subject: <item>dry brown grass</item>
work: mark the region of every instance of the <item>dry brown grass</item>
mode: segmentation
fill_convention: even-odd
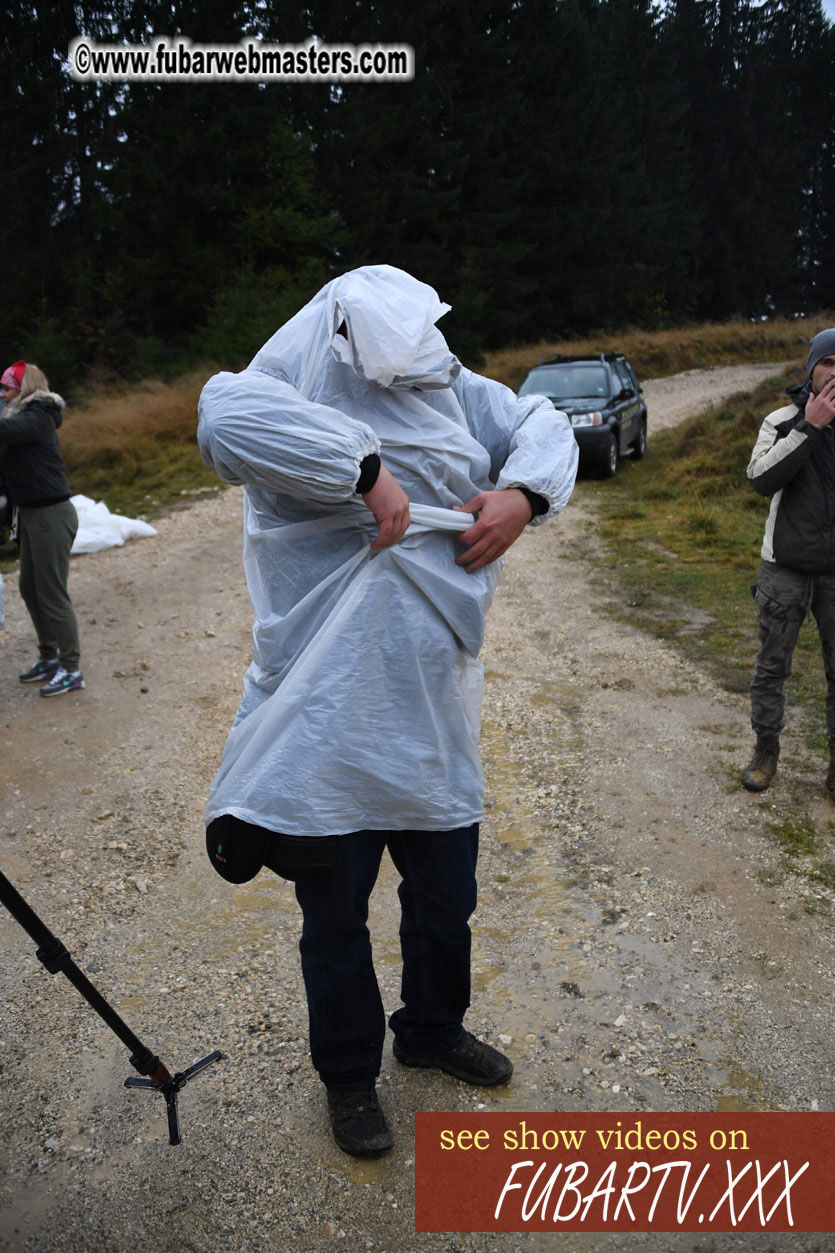
[[[835,324],[835,315],[825,313],[809,319],[782,319],[752,323],[741,319],[719,324],[695,324],[674,329],[651,331],[633,328],[620,332],[600,332],[587,337],[558,341],[548,341],[487,353],[484,373],[516,390],[529,370],[545,356],[559,353],[574,354],[612,350],[624,352],[631,360],[640,378],[664,377],[684,370],[751,361],[776,361],[805,356],[809,338],[821,328]]]
[[[197,423],[197,403],[201,389],[209,375],[209,371],[201,371],[183,376],[170,384],[155,380],[146,380],[126,390],[93,395],[67,409],[61,439],[65,455],[77,462],[95,457],[103,447],[113,450],[134,446],[136,442],[149,438],[179,442],[194,437]]]
[[[128,389],[95,393],[68,408],[59,434],[72,489],[104,501],[113,509],[151,513],[186,493],[217,484],[217,478],[202,465],[196,443],[197,404],[201,388],[214,369],[205,366],[169,383],[149,379]]]

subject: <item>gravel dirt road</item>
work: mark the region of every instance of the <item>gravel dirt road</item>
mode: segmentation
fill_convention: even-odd
[[[475,992],[468,1026],[506,1044],[517,1070],[501,1092],[474,1090],[436,1073],[400,1069],[387,1051],[379,1088],[397,1140],[390,1157],[366,1164],[343,1156],[330,1140],[321,1092],[306,1053],[306,1013],[297,956],[299,919],[291,885],[265,874],[237,890],[215,878],[202,850],[202,803],[237,704],[251,622],[240,562],[240,493],[223,491],[159,521],[159,537],[73,561],[72,588],[82,630],[86,692],[47,702],[15,678],[33,658],[29,625],[14,586],[8,586],[0,681],[1,867],[65,942],[84,969],[174,1071],[219,1046],[229,1059],[196,1080],[181,1097],[184,1143],[168,1148],[162,1098],[121,1088],[130,1069],[127,1053],[62,978],[48,975],[35,959],[31,942],[3,910],[0,919],[0,1249],[48,1253],[258,1253],[275,1250],[618,1250],[824,1250],[835,1248],[832,1235],[421,1235],[413,1232],[414,1111],[832,1110],[833,1106],[833,924],[828,893],[783,872],[769,823],[789,805],[786,777],[807,790],[813,818],[831,848],[833,811],[822,795],[823,769],[789,733],[779,780],[765,799],[733,786],[751,744],[746,708],[664,645],[617,622],[608,611],[590,506],[582,485],[559,522],[525,534],[510,554],[488,630],[483,752],[489,787],[474,941]],[[694,372],[648,385],[651,432],[773,372],[775,366]],[[371,927],[387,1009],[399,1004],[395,876],[388,866],[374,894]]]

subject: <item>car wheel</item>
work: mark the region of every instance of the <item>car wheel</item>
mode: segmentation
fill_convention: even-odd
[[[600,478],[611,478],[616,474],[618,465],[618,443],[616,434],[613,431],[609,436],[605,449],[598,464]]]
[[[639,460],[645,457],[647,444],[647,422],[646,417],[643,417],[640,422],[639,434],[634,442],[632,455],[634,460]]]

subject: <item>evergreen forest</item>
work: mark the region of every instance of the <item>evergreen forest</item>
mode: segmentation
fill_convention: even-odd
[[[200,359],[237,367],[328,278],[359,264],[388,261],[431,283],[453,307],[443,331],[465,359],[506,344],[581,334],[594,328],[675,326],[688,321],[803,313],[835,306],[835,31],[816,0],[462,0],[405,5],[397,0],[310,0],[298,6],[252,0],[208,0],[195,8],[179,0],[47,5],[4,2],[0,30],[0,151],[2,162],[0,357],[37,359],[56,380],[169,373]],[[68,74],[67,46],[80,33],[99,42],[147,43],[152,35],[185,35],[197,42],[232,43],[250,35],[275,43],[408,43],[415,49],[415,79],[396,83],[80,83]]]

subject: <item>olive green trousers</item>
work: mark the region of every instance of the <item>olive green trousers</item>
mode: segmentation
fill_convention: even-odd
[[[51,505],[19,508],[20,569],[19,574],[19,588],[36,631],[41,659],[57,658],[68,672],[78,671],[80,656],[77,621],[67,587],[71,547],[78,528],[77,514],[70,500]]]

